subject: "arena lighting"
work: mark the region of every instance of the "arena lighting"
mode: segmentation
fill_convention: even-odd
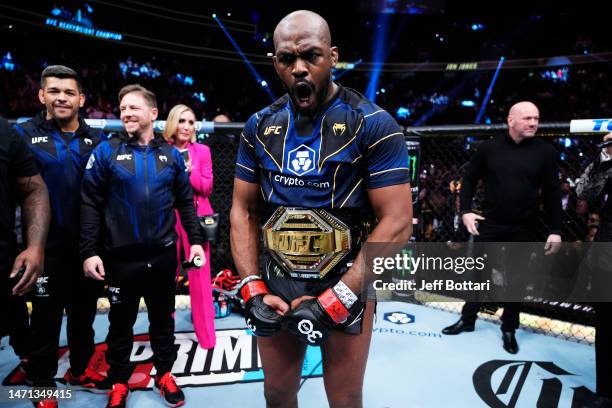
[[[464,93],[466,86],[466,81],[459,81],[448,91],[444,94],[438,94],[436,91],[429,99],[430,103],[431,101],[432,106],[427,112],[423,113],[419,119],[415,121],[414,126],[419,126],[427,122],[429,119],[435,112],[440,110],[442,106],[448,105],[449,101],[459,99]],[[444,82],[435,87],[437,88],[444,85]]]
[[[462,100],[461,102],[461,106],[466,107],[474,107],[476,105],[474,101],[470,100]]]
[[[559,68],[555,70],[551,70],[545,71],[540,74],[541,78],[549,80],[551,80],[554,82],[560,81],[561,82],[567,82],[569,74],[569,69],[566,67],[562,67],[564,68]]]
[[[196,99],[198,100],[202,103],[204,103],[208,100],[207,99],[203,93],[204,92],[195,92],[191,95]]]
[[[502,56],[499,61],[491,82],[483,99],[478,113],[475,122],[476,124],[480,123],[484,114],[493,89],[499,73],[502,66],[504,62],[505,58]]]
[[[406,119],[410,116],[411,112],[408,108],[400,106],[396,111],[396,116],[400,119]]]
[[[189,86],[193,85],[194,82],[193,77],[179,73],[174,77],[180,82],[178,83],[180,83],[184,85]]]
[[[442,94],[438,95],[437,93],[434,93],[429,99],[433,106],[434,105],[447,105],[449,101],[449,100],[448,96]]]
[[[0,69],[3,69],[7,71],[12,71],[15,69],[15,65],[12,56],[10,52],[7,52],[2,58],[0,61]]]
[[[153,79],[161,76],[159,70],[151,66],[149,62],[143,64],[139,64],[134,62],[128,58],[128,60],[120,62],[119,67],[124,77],[130,76],[151,78]]]
[[[265,90],[271,101],[275,101],[276,99],[270,88],[257,71],[253,65],[244,54],[239,46],[225,27],[221,20],[217,18],[216,14],[212,14],[213,17],[226,36],[232,44],[241,57],[256,80],[262,87]]]
[[[379,14],[378,17],[376,26],[377,28],[372,45],[373,49],[372,54],[373,69],[370,75],[370,79],[365,93],[367,98],[373,102],[375,102],[379,79],[381,74],[383,65],[386,59],[387,42],[390,14]]]
[[[472,24],[471,27],[472,31],[480,31],[484,29],[485,27],[484,25],[479,23],[474,23],[476,24]]]

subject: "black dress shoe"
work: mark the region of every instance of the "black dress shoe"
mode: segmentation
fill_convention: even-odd
[[[455,335],[459,334],[463,332],[473,332],[475,328],[474,323],[469,324],[461,319],[454,324],[443,329],[442,333],[446,335]]]
[[[510,332],[502,331],[503,347],[508,353],[513,354],[517,354],[519,350],[519,348],[515,337],[514,332]]]

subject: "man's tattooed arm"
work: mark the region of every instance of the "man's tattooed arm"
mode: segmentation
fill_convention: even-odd
[[[22,210],[23,222],[26,227],[26,242],[28,247],[31,246],[39,247],[44,249],[49,228],[51,212],[47,188],[41,176],[36,174],[35,176],[19,178],[17,180],[18,189],[22,196]]]
[[[25,239],[27,246],[25,250],[19,254],[15,260],[10,276],[15,277],[21,268],[25,269],[23,275],[13,290],[13,294],[20,295],[25,293],[32,289],[38,277],[42,274],[44,263],[44,251],[50,223],[51,212],[47,188],[41,176],[36,174],[35,176],[17,178],[17,188],[21,196],[22,222],[25,227]]]

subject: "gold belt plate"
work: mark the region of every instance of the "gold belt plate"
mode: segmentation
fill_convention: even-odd
[[[302,278],[322,278],[351,250],[351,233],[350,228],[336,217],[321,209],[308,209],[288,207],[279,207],[262,227],[264,246],[284,270],[293,277]]]

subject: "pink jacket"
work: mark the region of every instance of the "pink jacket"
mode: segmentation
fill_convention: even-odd
[[[208,198],[213,190],[213,173],[210,147],[202,144],[189,142],[187,145],[192,163],[192,170],[190,176],[190,181],[193,188],[194,198],[194,203],[196,210],[197,216],[210,215],[214,213]]]

